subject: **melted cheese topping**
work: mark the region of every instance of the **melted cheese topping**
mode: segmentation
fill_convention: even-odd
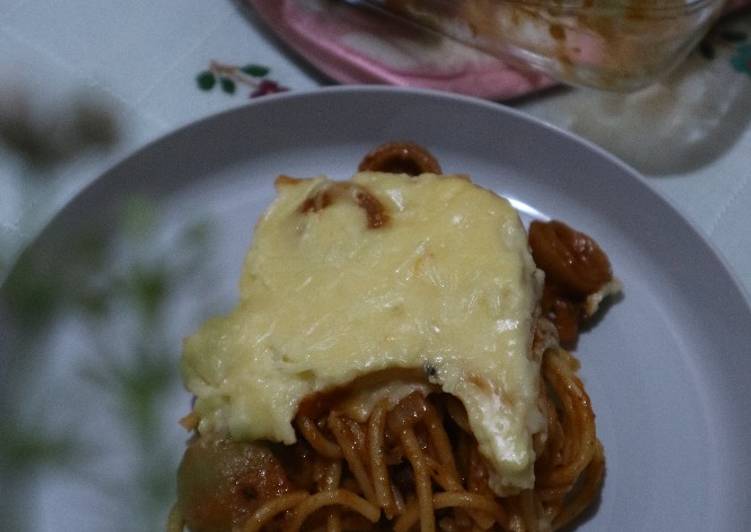
[[[183,376],[188,389],[198,397],[194,408],[201,417],[199,431],[227,431],[237,439],[266,439],[292,444],[296,437],[291,424],[301,400],[309,394],[345,384],[362,375],[389,368],[423,368],[433,383],[462,400],[481,452],[495,469],[493,486],[499,493],[534,486],[532,435],[545,425],[537,407],[540,360],[532,354],[531,345],[542,275],[534,265],[519,216],[506,200],[459,177],[425,174],[419,177],[365,172],[356,175],[347,187],[372,195],[386,212],[382,226],[371,227],[366,207],[373,207],[374,201],[355,201],[355,194],[321,201],[322,190],[343,188],[323,178],[278,181],[278,197],[257,224],[254,242],[245,263],[238,306],[228,315],[211,319],[193,336],[186,340],[182,362]]]

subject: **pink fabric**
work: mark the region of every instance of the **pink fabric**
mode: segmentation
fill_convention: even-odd
[[[555,81],[538,72],[516,68],[498,59],[472,51],[467,47],[445,40],[443,46],[449,47],[444,55],[452,59],[444,62],[435,58],[425,59],[415,42],[414,35],[406,33],[404,26],[391,24],[385,19],[336,3],[313,0],[245,0],[285,42],[322,72],[334,80],[344,84],[375,83],[438,89],[490,99],[503,100],[530,93],[554,85]],[[751,0],[729,0],[726,8],[728,12],[751,4]],[[411,45],[399,49],[400,40],[412,39]],[[423,51],[430,51],[437,43],[429,43]]]

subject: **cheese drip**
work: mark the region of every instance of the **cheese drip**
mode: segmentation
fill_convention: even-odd
[[[532,435],[545,427],[537,406],[540,360],[530,349],[542,278],[531,257],[522,223],[508,201],[459,177],[424,174],[414,179],[403,175],[363,172],[344,184],[322,178],[299,180],[285,178],[277,181],[278,196],[257,224],[253,244],[245,260],[237,307],[227,315],[210,319],[185,343],[181,369],[186,386],[195,396],[200,432],[228,432],[234,439],[264,439],[292,444],[296,437],[291,423],[303,397],[346,384],[358,377],[387,368],[422,368],[431,382],[463,401],[480,450],[494,470],[492,486],[500,494],[531,488],[534,484]],[[373,210],[379,211],[379,223],[373,224]]]

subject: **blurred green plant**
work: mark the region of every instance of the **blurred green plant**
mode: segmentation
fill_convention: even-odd
[[[91,408],[108,408],[124,435],[137,464],[114,491],[121,509],[125,508],[130,519],[118,521],[125,530],[158,529],[174,495],[175,464],[180,451],[165,436],[162,418],[165,401],[179,386],[177,362],[181,345],[169,337],[175,293],[205,273],[205,257],[209,255],[211,228],[205,220],[183,226],[167,247],[159,238],[161,223],[156,205],[142,198],[130,198],[124,204],[112,235],[92,227],[65,241],[65,253],[35,248],[23,256],[0,291],[0,302],[8,309],[15,333],[4,355],[3,377],[14,384],[0,390],[5,415],[0,430],[0,463],[17,478],[29,478],[43,466],[71,471],[82,470],[91,456],[92,445],[75,426],[62,433],[37,412],[31,415],[15,405],[23,405],[35,391],[28,386],[39,367],[71,354],[44,348],[46,338],[72,316],[76,317],[88,348],[95,356],[85,357],[79,372],[80,385],[94,387],[104,402]],[[0,516],[0,529],[18,529],[19,516]],[[195,312],[204,316],[213,302],[206,296]],[[125,334],[112,338],[113,327]]]
[[[0,441],[0,458],[4,471],[21,470],[42,465],[66,465],[76,460],[79,450],[76,440],[67,434],[50,434],[45,426],[33,425],[24,420],[19,423],[11,425],[6,419],[0,426],[3,437]]]
[[[86,151],[106,148],[114,144],[119,138],[117,123],[109,110],[99,103],[83,96],[76,97],[65,105],[42,113],[39,109],[35,109],[24,91],[18,90],[12,93],[0,94],[0,146],[19,157],[31,167],[48,167],[68,161]]]

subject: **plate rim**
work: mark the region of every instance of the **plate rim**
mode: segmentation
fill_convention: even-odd
[[[255,100],[196,119],[151,139],[134,150],[125,154],[103,167],[92,180],[69,198],[56,212],[19,250],[12,262],[6,265],[4,275],[0,275],[0,289],[2,289],[24,253],[38,242],[41,236],[60,219],[67,209],[118,167],[133,159],[140,157],[146,152],[157,148],[159,144],[195,128],[199,128],[211,122],[220,122],[230,116],[253,108],[278,104],[287,100],[308,99],[348,93],[363,95],[370,93],[389,94],[398,98],[406,95],[439,99],[448,102],[461,102],[466,105],[482,107],[491,112],[510,115],[516,119],[527,122],[552,134],[561,136],[589,151],[624,171],[686,226],[694,238],[700,241],[720,264],[725,274],[741,297],[745,312],[751,320],[751,288],[747,289],[740,280],[739,276],[727,258],[709,238],[702,232],[691,218],[683,213],[673,202],[651,185],[645,176],[622,159],[588,139],[501,102],[490,101],[475,97],[432,89],[394,86],[357,84],[328,86],[272,94]]]
[[[384,87],[356,86],[352,87],[334,87],[276,95],[217,113],[192,122],[150,141],[128,155],[110,165],[68,201],[24,247],[25,251],[47,241],[48,234],[58,232],[61,221],[70,220],[84,212],[76,206],[83,198],[93,192],[95,197],[103,189],[120,181],[112,178],[122,177],[121,168],[128,169],[128,165],[145,157],[153,158],[163,153],[162,143],[168,143],[181,134],[186,137],[175,139],[180,143],[192,138],[191,130],[198,129],[198,139],[211,127],[222,129],[222,122],[233,115],[252,116],[252,110],[291,101],[315,98],[335,98],[337,94],[346,94],[361,98],[376,94],[390,98],[413,97],[433,99],[433,103],[450,104],[460,103],[484,109],[496,116],[487,120],[515,119],[530,125],[533,133],[537,132],[541,135],[553,134],[553,138],[573,143],[588,152],[598,163],[612,166],[633,179],[626,185],[636,187],[659,207],[665,209],[672,222],[680,226],[692,245],[696,246],[717,274],[724,275],[723,283],[729,281],[727,288],[732,290],[732,310],[739,312],[741,321],[736,323],[751,322],[751,302],[747,293],[725,258],[701,231],[667,199],[651,186],[644,176],[617,157],[591,142],[551,124],[530,116],[522,111],[500,104],[465,96],[454,95],[432,90]],[[743,399],[743,404],[751,402],[751,393],[735,390]],[[751,493],[751,486],[742,483],[740,493]],[[247,159],[251,160],[261,156],[248,152]],[[712,469],[720,467],[715,459]],[[0,297],[4,287],[0,282]],[[83,207],[91,203],[84,200]],[[732,445],[740,446],[739,441]]]

